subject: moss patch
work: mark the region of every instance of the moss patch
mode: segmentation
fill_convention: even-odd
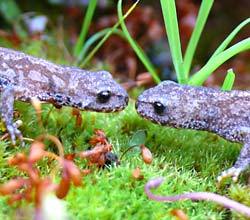
[[[81,127],[75,127],[75,119],[71,114],[72,108],[55,109],[49,105],[43,105],[43,120],[45,129],[51,134],[58,136],[63,142],[66,152],[77,152],[88,148],[88,141],[95,128],[100,128],[104,130],[118,155],[125,151],[134,132],[143,129],[147,132],[146,145],[153,152],[154,159],[151,165],[144,164],[137,150],[129,151],[123,158],[120,166],[102,170],[97,170],[83,179],[83,186],[79,188],[72,187],[66,199],[69,212],[73,219],[170,219],[170,211],[177,208],[184,210],[191,219],[226,219],[231,213],[210,202],[197,202],[185,201],[173,203],[158,203],[147,199],[143,190],[144,184],[151,178],[159,176],[165,176],[165,183],[155,192],[167,195],[191,191],[209,191],[227,195],[249,205],[249,188],[239,185],[245,181],[243,177],[239,184],[231,184],[228,189],[216,189],[216,177],[223,170],[232,165],[238,155],[240,148],[239,144],[230,143],[213,134],[187,130],[179,130],[158,126],[142,119],[135,113],[133,100],[124,112],[112,114],[82,112],[83,122]],[[25,137],[34,138],[42,132],[37,123],[34,110],[29,104],[17,102],[16,106],[24,123],[22,130]],[[9,142],[1,142],[0,153],[0,170],[1,182],[18,175],[17,171],[7,165],[6,158],[23,149],[10,146]],[[6,205],[6,199],[1,196],[0,201],[1,206],[0,215],[2,219],[12,215],[16,208]],[[132,178],[132,171],[139,166],[145,179],[139,181]],[[40,165],[46,174],[52,169],[53,164],[47,164],[45,160]],[[77,161],[82,168],[86,165],[83,161]],[[48,147],[54,152],[53,147],[48,142]],[[238,219],[236,214],[231,218]]]

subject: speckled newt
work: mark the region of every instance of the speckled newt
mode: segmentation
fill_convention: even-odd
[[[23,138],[20,131],[13,122],[13,108],[14,100],[18,100],[28,102],[33,98],[37,98],[38,100],[48,102],[53,104],[57,107],[66,106],[71,106],[81,110],[87,110],[101,112],[112,112],[121,110],[125,108],[128,102],[128,96],[126,92],[119,84],[115,82],[110,73],[104,71],[92,72],[81,69],[80,68],[58,65],[48,61],[28,55],[24,53],[13,50],[0,47],[0,92],[1,96],[0,105],[0,111],[2,119],[3,120],[10,135],[12,143],[15,144],[17,136],[21,141]]]
[[[171,81],[165,81],[160,84],[143,92],[138,98],[136,105],[137,111],[141,116],[159,124],[177,128],[183,128],[199,130],[203,130],[215,133],[229,141],[243,143],[243,147],[237,160],[231,168],[223,172],[218,178],[219,181],[228,176],[232,177],[235,182],[238,178],[239,174],[247,168],[250,164],[250,91],[242,91],[238,90],[226,91],[222,91],[218,89],[202,87],[197,87],[186,85],[181,85]]]

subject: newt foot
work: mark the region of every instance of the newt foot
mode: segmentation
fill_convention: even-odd
[[[16,121],[18,122],[8,125],[6,125],[6,128],[10,136],[12,144],[15,145],[16,145],[16,138],[18,138],[20,140],[22,148],[24,145],[23,137],[21,132],[18,128],[20,125],[20,121]]]
[[[225,179],[229,177],[231,177],[233,181],[233,182],[237,182],[238,180],[238,178],[241,172],[242,172],[242,168],[238,168],[233,167],[229,168],[229,169],[222,172],[221,175],[220,174],[217,178],[217,181],[220,183]]]

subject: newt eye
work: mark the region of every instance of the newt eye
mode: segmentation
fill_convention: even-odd
[[[97,101],[100,103],[104,103],[108,102],[111,96],[111,92],[109,91],[102,91],[98,93],[97,96]]]
[[[160,102],[154,102],[153,106],[156,113],[160,115],[162,115],[163,114],[166,107]]]

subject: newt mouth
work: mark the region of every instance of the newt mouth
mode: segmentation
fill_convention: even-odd
[[[97,107],[93,107],[87,106],[83,109],[81,110],[90,111],[101,112],[106,113],[119,112],[123,110],[127,107],[128,99],[126,99],[124,104],[120,106],[110,107],[105,106],[101,107],[102,106]]]
[[[103,108],[105,109],[95,110],[97,112],[110,113],[115,112],[119,112],[125,109],[126,106],[120,106],[122,107],[111,109],[107,109]]]
[[[162,125],[166,125],[167,123],[162,120],[158,120],[155,118],[160,117],[162,116],[156,115],[158,116],[156,117],[153,116],[157,116],[152,113],[153,114],[151,114],[147,112],[147,109],[151,109],[147,107],[149,106],[144,106],[148,104],[148,103],[140,101],[136,101],[135,106],[137,113],[142,117],[149,120],[154,123],[157,124]]]
[[[162,121],[160,121],[148,115],[141,113],[137,111],[140,116],[156,124],[163,125],[161,126],[167,125],[167,123]]]

